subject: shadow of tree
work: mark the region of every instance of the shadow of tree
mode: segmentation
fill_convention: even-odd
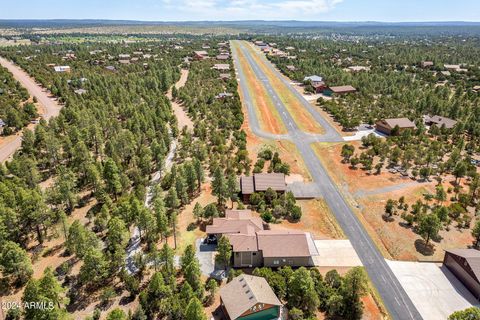
[[[427,245],[426,245],[424,240],[422,239],[417,239],[414,244],[417,251],[418,252],[425,256],[432,256],[435,252],[435,247],[430,243]]]

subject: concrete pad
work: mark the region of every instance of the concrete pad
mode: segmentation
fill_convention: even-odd
[[[386,135],[382,134],[374,129],[368,129],[370,130],[365,130],[354,132],[356,133],[352,136],[347,136],[343,137],[344,141],[356,141],[361,140],[364,136],[368,136],[369,134],[373,134],[378,137],[386,137],[384,136]]]
[[[317,248],[319,255],[313,257],[314,262],[315,266],[324,267],[348,267],[363,266],[359,258],[350,241],[348,240],[315,240],[315,244]]]
[[[385,260],[410,298],[424,320],[432,320],[447,319],[449,315],[456,311],[465,309],[478,304],[478,302],[473,296],[453,274],[445,267],[440,264],[431,263],[395,261]]]

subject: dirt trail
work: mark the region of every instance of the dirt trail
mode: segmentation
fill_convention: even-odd
[[[24,71],[19,67],[11,62],[1,57],[0,58],[0,64],[11,72],[16,80],[20,82],[28,91],[32,97],[36,97],[40,106],[39,111],[44,119],[48,120],[52,117],[57,116],[61,110],[62,106],[52,99],[52,96]],[[3,162],[9,159],[18,148],[20,148],[22,139],[22,133],[18,133],[18,134],[8,139],[4,139],[0,144],[0,162]],[[27,127],[32,130],[35,125],[31,125]]]
[[[165,94],[171,101],[172,108],[177,119],[178,125],[178,129],[181,130],[186,125],[188,129],[193,131],[194,125],[192,121],[186,112],[180,104],[173,99],[172,94],[172,88]],[[178,89],[184,86],[188,78],[189,70],[187,69],[181,69],[181,76],[179,80],[175,85],[175,88]]]

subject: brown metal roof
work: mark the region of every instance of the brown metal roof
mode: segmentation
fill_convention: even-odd
[[[285,191],[286,189],[285,175],[282,173],[260,173],[258,174],[254,174],[253,178],[254,180],[254,185],[255,191],[266,191],[269,187],[275,191]]]
[[[436,125],[437,127],[441,127],[445,124],[445,128],[450,129],[454,127],[456,124],[458,122],[452,119],[436,115],[435,115],[428,118],[427,117],[427,121],[432,123]]]
[[[249,228],[252,233],[250,234],[228,234],[224,235],[229,239],[229,241],[232,246],[233,252],[254,252],[258,251],[257,237],[254,232],[253,227],[249,226]]]
[[[240,182],[241,190],[242,194],[250,194],[255,193],[253,176],[244,176],[240,178]]]
[[[307,257],[312,255],[307,237],[311,237],[309,233],[297,231],[279,231],[266,230],[257,232],[258,244],[258,248],[262,251],[263,257]]]
[[[415,123],[410,120],[407,118],[394,118],[390,119],[385,119],[381,121],[385,123],[392,129],[397,126],[400,128],[414,128],[416,127]]]
[[[280,306],[282,305],[267,282],[264,278],[248,275],[240,275],[227,284],[227,285],[220,289],[220,293],[221,299],[228,314],[231,319],[236,319],[258,303]]]
[[[261,218],[251,216],[249,217],[244,214],[240,214],[239,218],[232,217],[220,218],[214,218],[212,225],[206,226],[206,233],[209,234],[254,234],[256,231],[263,230],[263,222]]]
[[[344,85],[346,86],[337,86],[329,87],[330,90],[334,93],[344,93],[355,92],[356,90],[353,86],[349,85]]]

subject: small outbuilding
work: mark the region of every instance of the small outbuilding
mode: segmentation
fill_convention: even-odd
[[[478,300],[480,300],[480,251],[473,249],[448,249],[445,253],[443,265],[447,267],[464,285],[474,296]]]
[[[308,76],[304,77],[303,82],[308,82],[314,86],[318,84],[323,83],[323,78],[321,76],[315,75],[311,75],[313,76]]]
[[[244,274],[235,278],[219,290],[221,306],[228,319],[233,320],[266,320],[279,319],[282,311],[282,304],[275,294],[272,289],[264,278]]]

